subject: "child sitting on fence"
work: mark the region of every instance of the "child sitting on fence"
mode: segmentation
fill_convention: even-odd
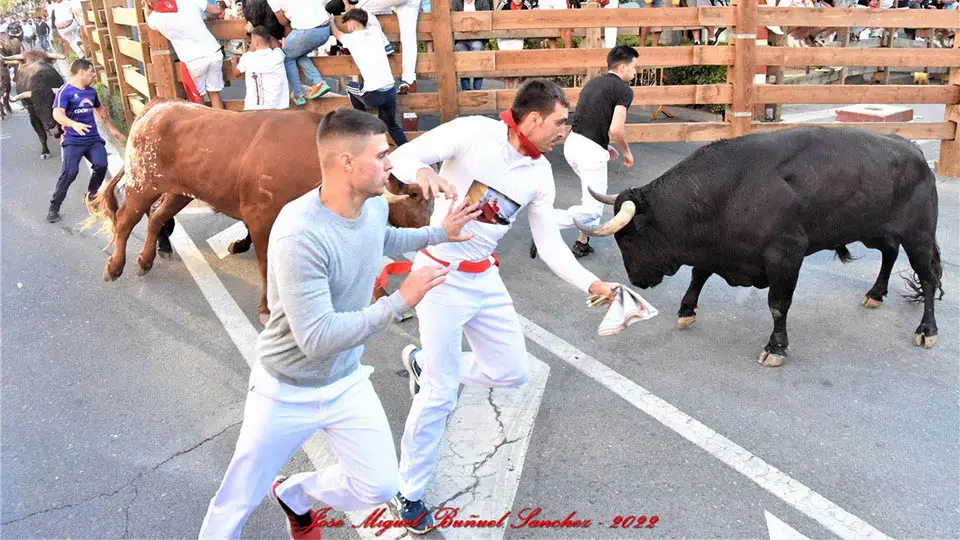
[[[342,19],[343,31],[331,21],[332,33],[343,46],[348,49],[361,74],[362,84],[354,82],[348,83],[347,91],[354,108],[363,111],[370,107],[378,108],[378,117],[386,124],[390,136],[398,146],[406,143],[407,139],[397,120],[397,92],[395,88],[395,80],[388,61],[386,52],[383,47],[380,30],[373,28],[367,28],[368,13],[358,7],[345,12]]]
[[[234,78],[239,78],[243,73],[246,83],[246,93],[244,101],[244,110],[288,109],[290,104],[289,87],[284,62],[285,56],[277,41],[265,26],[256,26],[251,33],[249,50],[240,57],[232,56],[231,63]]]

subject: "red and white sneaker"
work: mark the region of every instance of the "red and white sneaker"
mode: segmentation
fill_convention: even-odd
[[[287,476],[279,475],[275,479],[271,489],[271,498],[279,504],[287,519],[287,529],[292,540],[321,540],[322,536],[322,528],[319,523],[319,516],[312,508],[308,514],[310,521],[310,525],[301,525],[301,520],[305,520],[305,516],[298,515],[293,512],[284,504],[280,500],[276,492],[278,486],[287,480]]]

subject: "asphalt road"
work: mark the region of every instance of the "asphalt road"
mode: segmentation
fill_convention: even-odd
[[[60,224],[50,225],[43,220],[59,167],[59,150],[44,162],[25,115],[20,113],[0,124],[0,271],[2,359],[2,437],[0,441],[0,523],[3,538],[195,537],[209,500],[219,484],[238,434],[249,367],[178,255],[158,262],[148,277],[137,278],[132,266],[143,237],[142,223],[129,245],[127,273],[113,284],[101,281],[107,240],[79,227],[86,214],[80,201],[86,170],[70,192]],[[881,309],[868,311],[858,304],[879,270],[879,253],[854,244],[855,262],[844,265],[825,252],[806,259],[790,316],[791,356],[781,369],[760,368],[755,361],[772,328],[764,291],[730,287],[715,277],[705,287],[696,326],[686,332],[675,329],[675,313],[690,276],[686,269],[643,294],[662,314],[613,337],[597,337],[600,312],[583,307],[584,298],[526,255],[530,236],[524,218],[499,246],[503,275],[521,316],[671,405],[889,537],[960,538],[960,411],[958,407],[960,252],[960,183],[941,176],[939,242],[943,252],[945,298],[936,305],[941,337],[933,350],[919,350],[910,342],[922,309],[899,298],[904,285],[894,276],[889,299]],[[561,519],[572,511],[596,523],[589,529],[509,529],[507,537],[568,538],[641,537],[767,538],[766,511],[808,537],[837,537],[833,531],[653,418],[575,366],[579,357],[530,339],[529,351],[551,368],[524,461],[513,508],[542,506],[544,518]],[[259,280],[253,253],[218,259],[205,240],[234,223],[223,215],[180,216],[179,222],[251,323],[255,323]],[[376,368],[373,379],[398,442],[410,402],[405,378],[398,374],[400,349],[418,333],[415,318],[372,338],[364,360]],[[633,145],[636,168],[611,167],[611,191],[648,182],[690,153],[696,144]],[[599,239],[585,265],[606,280],[627,281],[613,239]],[[266,500],[245,527],[246,538],[283,537],[281,513]],[[580,187],[558,150],[549,155],[557,177],[559,207],[577,202]],[[654,529],[609,529],[614,515],[659,515]],[[300,451],[284,470],[297,473],[313,466]],[[325,530],[327,538],[356,538],[350,527]],[[936,157],[937,144],[922,145],[930,160]],[[894,271],[909,268],[902,254]]]

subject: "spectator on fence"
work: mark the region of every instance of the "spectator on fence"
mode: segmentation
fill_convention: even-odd
[[[45,19],[39,18],[36,27],[36,32],[40,49],[46,51],[48,50],[48,40],[50,32],[50,28]]]
[[[510,10],[512,11],[533,9],[527,0],[502,0],[496,10]],[[497,38],[498,49],[502,51],[517,50],[522,50],[524,43],[523,39],[517,38]],[[508,77],[503,79],[504,85],[506,89],[517,88],[520,79],[516,77]]]
[[[271,35],[269,30],[262,25],[253,29],[250,35],[250,43],[248,51],[241,56],[233,56],[231,60],[232,76],[236,78],[245,77],[245,89],[244,110],[288,109],[290,105],[290,95],[284,62],[285,56],[279,44]]]
[[[563,10],[570,9],[570,0],[539,0],[536,9],[544,9]],[[572,38],[573,28],[561,28],[559,34],[565,48],[569,49],[573,47],[572,42]],[[550,49],[555,49],[557,45],[555,39],[549,38],[547,42]]]
[[[397,91],[395,87],[395,80],[382,44],[380,30],[366,27],[370,16],[363,9],[355,8],[346,12],[342,19],[343,29],[338,28],[335,23],[331,21],[332,33],[342,45],[348,49],[361,74],[363,86],[356,82],[349,82],[346,89],[354,108],[363,112],[369,107],[377,108],[380,120],[387,126],[389,134],[397,146],[405,144],[407,139],[397,119]]]
[[[101,106],[97,93],[90,85],[95,75],[95,71],[91,62],[85,59],[76,59],[71,66],[69,81],[56,91],[53,106],[53,118],[65,129],[62,141],[62,168],[50,204],[47,217],[47,222],[54,223],[60,220],[59,211],[71,184],[76,180],[81,159],[85,158],[89,161],[92,171],[86,194],[88,200],[96,194],[105,176],[107,169],[107,155],[104,141],[100,136],[96,123],[96,117],[106,126],[111,135],[118,140],[124,140],[110,120],[105,108]]]
[[[492,10],[492,0],[452,0],[451,6],[453,11],[458,12],[465,12],[488,11]],[[483,51],[485,46],[486,40],[478,39],[472,40],[458,40],[455,44],[455,51]],[[465,91],[471,90],[470,78],[460,78],[461,85],[461,89]],[[472,90],[482,90],[483,78],[473,78]]]
[[[651,41],[651,46],[657,47],[663,30],[662,27],[647,27],[645,26],[640,28],[639,39],[639,46],[641,47],[646,46],[646,40],[648,35],[652,32]],[[659,8],[664,8],[664,0],[638,0],[639,6],[642,8],[650,7]],[[608,45],[608,49],[613,47]],[[670,5],[668,1],[667,8]]]
[[[388,13],[392,10],[396,11],[400,32],[402,71],[398,94],[415,93],[417,89],[416,78],[416,64],[418,51],[417,26],[421,4],[421,0],[344,0],[346,8],[360,8],[367,12],[369,17],[369,26],[379,28],[379,24],[376,20],[375,14]]]
[[[306,98],[317,99],[330,91],[330,87],[324,80],[311,59],[307,54],[325,44],[331,36],[330,27],[331,18],[321,2],[317,0],[268,0],[269,7],[274,11],[279,22],[290,30],[284,40],[285,66],[294,104],[301,106],[306,104],[304,90],[300,80],[299,67],[310,87],[306,94]]]
[[[73,6],[69,0],[56,0],[50,11],[50,15],[52,22],[51,26],[56,28],[58,34],[64,43],[65,48],[64,53],[66,53],[66,47],[72,49],[77,57],[82,58],[84,57],[80,34],[80,23],[75,19]]]
[[[22,25],[24,42],[30,49],[35,48],[37,31],[36,25],[31,18],[27,18]]]
[[[204,0],[152,0],[144,6],[148,27],[159,32],[170,41],[178,57],[186,66],[191,80],[200,96],[209,95],[211,107],[222,109],[224,105],[220,95],[224,85],[222,69],[223,59],[222,47],[205,25],[205,16],[218,16],[221,11],[219,7]]]

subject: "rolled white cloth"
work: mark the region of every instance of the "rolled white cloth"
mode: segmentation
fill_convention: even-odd
[[[615,300],[610,304],[605,315],[598,328],[598,335],[605,336],[617,334],[629,326],[639,321],[646,320],[658,315],[658,310],[638,293],[620,283]],[[587,300],[588,305],[594,305],[598,297],[592,296]]]

